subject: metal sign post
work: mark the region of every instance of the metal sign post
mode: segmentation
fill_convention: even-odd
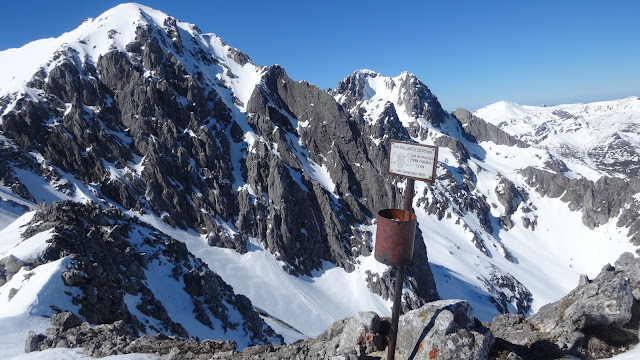
[[[407,182],[404,192],[404,210],[396,209],[383,209],[378,214],[377,231],[374,255],[376,260],[390,266],[396,266],[396,276],[394,288],[394,298],[392,312],[392,321],[387,356],[387,360],[394,360],[401,304],[402,291],[406,264],[410,265],[412,261],[416,221],[416,214],[411,214],[415,179],[433,183],[435,179],[437,163],[438,147],[407,142],[391,141],[389,147],[388,174],[407,177]]]

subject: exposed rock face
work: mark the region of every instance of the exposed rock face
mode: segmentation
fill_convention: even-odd
[[[633,196],[640,191],[640,179],[624,179],[603,177],[595,182],[584,179],[571,179],[563,175],[542,170],[531,167],[527,167],[520,172],[531,186],[543,195],[554,198],[558,198],[567,203],[571,210],[582,210],[582,220],[585,225],[592,229],[598,226],[602,225],[619,216],[617,226],[628,227],[631,241],[634,245],[640,245],[640,219],[636,217],[635,213],[640,207],[640,202]]]
[[[499,145],[515,146],[521,148],[529,147],[529,145],[507,133],[496,126],[483,120],[475,116],[466,109],[459,108],[451,113],[461,122],[466,134],[466,138],[470,141],[478,143],[484,141],[489,141]]]
[[[593,281],[583,276],[577,288],[557,302],[543,306],[537,313],[527,319],[520,315],[508,314],[496,316],[490,326],[498,340],[496,351],[513,351],[523,358],[531,358],[537,351],[544,352],[544,358],[554,358],[549,355],[567,353],[588,358],[603,358],[610,357],[624,351],[639,341],[640,321],[640,296],[638,278],[640,266],[640,258],[634,258],[631,253],[625,253],[616,262],[614,267],[608,264]]]
[[[309,271],[319,266],[319,259],[329,260],[349,270],[353,268],[353,256],[370,254],[372,250],[368,235],[356,231],[353,224],[365,222],[367,217],[374,217],[378,210],[400,203],[401,196],[393,181],[387,176],[368,176],[372,173],[386,173],[386,145],[375,144],[371,138],[411,139],[393,111],[381,117],[377,123],[369,124],[353,119],[329,94],[305,82],[293,82],[280,67],[274,66],[267,70],[264,77],[264,86],[255,90],[248,104],[249,124],[256,133],[275,143],[278,149],[293,149],[292,153],[300,152],[317,164],[325,165],[335,186],[332,192],[311,179],[303,170],[306,162],[299,157],[271,156],[269,164],[261,161],[248,161],[248,182],[256,193],[268,192],[270,203],[258,208],[269,209],[270,213],[262,216],[251,215],[257,229],[266,229],[265,220],[276,221],[277,226],[265,236],[270,248],[276,250],[288,264],[296,264],[291,271]],[[407,270],[408,278],[417,296],[405,299],[408,308],[415,308],[438,297],[423,241],[420,235],[416,240],[415,266]],[[387,285],[369,287],[375,292],[388,299],[390,273],[386,272],[380,277]],[[299,246],[295,245],[297,228],[317,229],[317,232],[305,231],[303,236],[308,240]],[[270,153],[268,149],[261,145],[248,158],[252,160],[258,154]],[[301,182],[292,181],[286,168],[300,173]],[[303,149],[290,140],[299,136]],[[269,178],[263,177],[269,168]],[[350,244],[348,251],[342,244]],[[271,123],[277,126],[274,132]],[[287,181],[275,181],[279,178]],[[276,207],[269,204],[281,204]]]
[[[500,224],[503,229],[511,229],[514,225],[511,217],[522,201],[522,197],[513,182],[503,177],[495,188],[495,193],[499,201],[504,207],[504,212],[500,219]]]
[[[269,193],[269,203],[264,202],[261,208],[269,210],[262,216],[255,216],[256,222],[248,225],[256,228],[245,230],[261,232],[270,249],[282,255],[282,259],[292,266],[292,271],[306,273],[319,268],[321,260],[329,260],[348,270],[353,269],[353,256],[370,253],[371,248],[353,228],[353,224],[365,221],[366,216],[373,216],[375,207],[397,193],[389,185],[385,186],[383,177],[365,182],[367,169],[375,169],[356,128],[332,97],[314,86],[303,82],[297,83],[288,78],[282,68],[275,66],[266,70],[263,87],[257,87],[247,105],[248,122],[254,131],[282,150],[279,156],[273,155],[263,142],[251,150],[247,163],[247,181],[255,193]],[[310,177],[303,170],[309,162],[305,158],[326,167],[335,187],[329,190]],[[273,223],[272,232],[266,232],[267,222]],[[298,137],[305,148],[290,140]],[[382,190],[378,195],[372,196],[372,188]],[[371,203],[364,203],[361,199],[366,197]],[[344,249],[343,243],[350,244],[349,249]],[[353,163],[358,163],[365,167],[354,167]],[[309,111],[308,103],[315,104]],[[299,183],[290,175],[300,178]],[[309,123],[302,128],[299,123]]]
[[[397,352],[405,358],[420,359],[487,359],[494,340],[490,330],[475,322],[473,310],[467,302],[459,300],[442,300],[427,304],[419,309],[408,312],[400,318],[398,335]]]
[[[376,132],[379,137],[389,136],[409,140],[406,130],[393,114],[393,121],[370,125],[361,124],[328,93],[308,83],[292,81],[281,67],[257,68],[247,55],[192,26],[187,32],[170,16],[161,24],[142,17],[135,29],[135,36],[122,50],[114,45],[109,51],[89,57],[70,44],[59,50],[48,64],[35,74],[27,85],[40,95],[34,98],[19,94],[4,99],[0,131],[10,144],[1,148],[0,183],[35,202],[13,169],[26,169],[44,178],[68,197],[82,197],[74,183],[88,184],[95,201],[116,204],[127,210],[154,214],[173,227],[194,229],[205,236],[209,245],[248,252],[248,237],[254,237],[283,263],[287,273],[310,275],[327,261],[352,272],[358,256],[372,253],[371,235],[359,229],[359,225],[368,224],[377,211],[399,202],[400,194],[395,182],[384,176],[386,165],[386,146],[373,143],[363,132]],[[446,115],[431,92],[412,75],[399,84],[412,92],[403,105],[439,122]],[[407,277],[424,289],[410,307],[438,298],[426,256]],[[257,84],[246,83],[253,93],[240,95],[235,87],[238,76],[232,72],[239,68],[255,73]],[[12,153],[23,154],[32,152],[21,161]],[[106,42],[119,35],[114,31]]]
[[[388,83],[387,88],[391,91],[401,89],[403,95],[398,97],[395,102],[404,111],[422,118],[433,124],[438,124],[443,123],[446,117],[446,113],[428,87],[424,84],[412,74],[405,72]],[[352,109],[357,106],[358,102],[369,99],[372,95],[369,87],[367,83],[370,78],[382,77],[381,75],[371,71],[365,70],[361,70],[355,72],[340,82],[336,88],[335,94],[340,95],[342,105],[348,109]],[[410,130],[411,136],[425,138],[427,133],[426,129],[421,129],[420,125],[416,123]]]
[[[436,138],[434,142],[436,146],[450,149],[456,157],[457,161],[463,162],[469,159],[469,153],[467,149],[460,140],[456,139],[455,137],[444,135]]]
[[[54,233],[47,247],[36,262],[45,263],[67,257],[72,260],[62,276],[63,284],[81,291],[67,293],[73,303],[80,306],[78,315],[92,324],[110,324],[120,321],[132,330],[133,334],[160,332],[181,337],[190,337],[189,331],[173,318],[169,305],[162,302],[162,292],[182,293],[192,301],[194,319],[211,329],[211,335],[222,336],[227,332],[237,331],[251,339],[249,343],[267,343],[283,341],[262,320],[246,297],[234,293],[233,289],[198,259],[188,252],[184,244],[161,233],[133,218],[128,217],[114,208],[101,209],[98,205],[85,205],[69,201],[51,204],[38,211],[25,231],[27,235],[51,229]],[[52,317],[53,325],[65,329],[79,325],[75,315],[70,318]],[[162,289],[151,287],[149,276],[164,277]],[[21,261],[14,259],[7,263],[13,270]],[[240,314],[240,321],[232,319],[231,311]]]

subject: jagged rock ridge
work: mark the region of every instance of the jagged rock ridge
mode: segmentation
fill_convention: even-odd
[[[561,203],[548,200],[569,185],[565,198],[597,237],[612,236],[598,231],[612,225],[611,219],[620,215],[613,227],[629,235],[616,235],[617,244],[637,239],[638,189],[632,182],[605,179],[601,181],[624,189],[622,202],[608,194],[594,195],[588,181],[573,174],[562,156],[531,144],[461,110],[451,114],[445,112],[427,86],[409,72],[390,79],[371,71],[356,71],[330,92],[289,78],[283,68],[255,66],[246,54],[225,44],[220,38],[152,9],[134,4],[123,4],[53,41],[54,54],[36,54],[43,60],[0,88],[0,188],[3,206],[17,215],[34,208],[34,204],[64,199],[117,207],[127,217],[163,220],[156,230],[202,239],[212,248],[230,248],[247,259],[263,250],[288,274],[282,277],[288,285],[302,279],[317,279],[336,268],[360,278],[375,295],[366,294],[382,308],[389,299],[393,270],[370,266],[375,215],[380,208],[399,207],[404,180],[386,176],[387,144],[390,139],[421,142],[441,147],[436,184],[417,184],[414,209],[418,215],[414,262],[408,269],[402,303],[405,310],[415,309],[440,296],[468,298],[483,318],[506,312],[528,314],[568,290],[564,276],[573,277],[597,265],[575,264],[567,252],[544,254],[551,260],[541,265],[530,259],[530,243],[541,249],[555,249],[548,243],[561,233],[541,206],[560,207]],[[615,256],[632,246],[599,242],[592,252]],[[209,267],[226,270],[217,257],[202,258]],[[227,270],[224,280],[241,287],[243,281]],[[203,251],[199,242],[185,242],[191,252]],[[272,305],[266,299],[253,297],[254,303]],[[276,316],[293,316],[279,307]],[[439,281],[437,291],[432,267]],[[540,298],[549,291],[554,298]]]
[[[57,52],[26,76],[20,92],[1,92],[2,104],[0,176],[3,185],[28,203],[19,205],[17,215],[34,208],[32,203],[50,202],[57,198],[114,206],[125,212],[125,216],[150,214],[179,229],[196,229],[211,246],[230,248],[246,254],[256,243],[268,250],[289,274],[308,276],[332,263],[350,272],[359,264],[358,257],[371,254],[373,237],[367,227],[378,208],[397,202],[400,192],[392,181],[367,175],[383,172],[383,162],[378,155],[371,157],[360,137],[360,129],[330,95],[309,84],[292,82],[281,67],[257,67],[247,56],[211,34],[202,34],[198,28],[143,6],[124,4],[82,24],[80,28],[55,41],[62,42]],[[406,306],[412,309],[438,297],[422,239],[418,237],[416,247],[421,255],[406,277],[412,296],[406,297]],[[188,335],[168,317],[163,318],[167,325],[156,329],[181,336]],[[133,322],[122,300],[113,300],[122,314],[110,314]],[[388,280],[370,288],[388,298]],[[90,308],[84,311],[92,324],[114,319],[95,318]],[[48,255],[40,263],[58,260]],[[312,101],[317,112],[306,109]],[[103,41],[96,49],[93,43]]]
[[[82,319],[92,324],[110,324],[118,321],[127,325],[132,336],[161,333],[184,338],[206,336],[210,338],[232,337],[246,340],[241,346],[269,343],[280,343],[284,341],[259,316],[247,297],[234,293],[233,289],[199,259],[189,253],[184,244],[131,217],[125,215],[114,207],[102,209],[98,205],[64,201],[41,208],[23,228],[22,236],[27,240],[38,234],[50,233],[46,247],[38,257],[25,262],[10,258],[3,260],[7,269],[7,286],[18,286],[10,297],[19,295],[22,287],[19,280],[11,281],[14,275],[24,266],[37,270],[40,265],[63,261],[60,272],[62,286],[57,296],[55,289],[43,294],[41,302],[49,302],[48,316],[63,311],[74,311]],[[25,282],[31,277],[24,274]]]

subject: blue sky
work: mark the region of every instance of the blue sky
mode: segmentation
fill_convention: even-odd
[[[405,70],[414,73],[429,86],[447,111],[462,107],[472,110],[502,100],[532,105],[600,101],[640,95],[640,1],[631,0],[593,1],[485,1],[345,1],[241,1],[141,0],[137,2],[163,11],[183,21],[196,24],[205,32],[215,33],[231,45],[244,51],[259,65],[281,64],[293,80],[306,80],[323,88],[334,88],[340,80],[358,69],[370,69],[387,76],[395,76]],[[122,1],[98,0],[69,1],[33,0],[29,1],[3,1],[0,6],[0,50],[20,46],[37,39],[57,36],[76,27],[84,18],[97,16]]]

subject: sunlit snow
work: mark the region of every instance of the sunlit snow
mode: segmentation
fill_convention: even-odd
[[[486,197],[495,219],[505,210],[494,192],[501,176],[508,176],[515,185],[528,190],[531,203],[541,210],[525,215],[520,208],[513,216],[517,225],[510,230],[495,230],[494,237],[483,234],[489,257],[481,254],[472,242],[475,232],[483,233],[476,214],[461,211],[439,220],[417,205],[417,196],[414,205],[440,295],[444,298],[462,298],[470,302],[478,318],[489,321],[497,313],[479,276],[490,277],[495,267],[514,277],[533,293],[533,311],[560,298],[577,285],[581,273],[593,278],[607,262],[613,263],[622,252],[635,250],[627,240],[626,229],[616,228],[616,218],[591,231],[582,224],[581,212],[570,211],[563,201],[541,196],[529,187],[517,171],[527,166],[543,169],[549,156],[545,149],[536,148],[522,149],[485,142],[479,146],[465,142],[455,121],[449,116],[439,128],[412,113],[401,100],[406,95],[400,85],[410,74],[389,78],[368,70],[359,70],[367,75],[362,106],[366,111],[365,121],[373,123],[379,119],[388,104],[393,104],[403,125],[417,124],[429,130],[429,137],[418,142],[430,145],[444,132],[463,140],[473,155],[468,164],[476,175],[475,192]],[[128,215],[137,216],[163,232],[181,241],[239,293],[247,296],[258,309],[286,323],[289,327],[265,317],[266,321],[290,342],[305,337],[317,336],[335,321],[369,309],[387,317],[392,303],[369,291],[365,280],[367,271],[381,274],[387,268],[369,256],[358,257],[355,271],[349,273],[327,262],[311,276],[292,276],[283,269],[283,265],[256,238],[251,238],[248,253],[240,254],[232,250],[208,246],[204,234],[172,228],[155,215],[127,211]],[[50,56],[57,51],[71,52],[78,62],[96,62],[98,57],[111,49],[125,50],[125,45],[135,38],[135,24],[149,23],[161,29],[168,15],[142,5],[123,4],[59,37],[35,41],[20,48],[0,52],[0,65],[13,70],[0,72],[0,96],[23,92],[37,100],[42,94],[25,85],[41,67],[48,73],[56,64]],[[615,102],[537,107],[501,102],[476,111],[476,115],[525,140],[536,141],[553,151],[565,146],[587,153],[595,141],[601,141],[632,115],[639,113],[636,97]],[[63,309],[78,310],[59,290],[64,287],[60,276],[69,264],[70,259],[65,258],[28,270],[24,268],[0,289],[0,352],[4,358],[33,359],[85,359],[81,350],[57,349],[23,355],[25,340],[29,330],[45,332],[53,303]],[[236,190],[245,189],[254,196],[253,190],[243,181],[240,166],[243,155],[256,150],[255,144],[267,141],[253,132],[247,122],[246,105],[266,69],[249,63],[242,65],[233,60],[233,49],[214,34],[200,34],[192,24],[176,21],[178,29],[196,37],[218,62],[203,70],[204,82],[217,89],[244,134],[243,141],[230,143]],[[0,186],[0,259],[11,254],[23,260],[36,258],[45,248],[53,230],[39,233],[26,239],[22,237],[25,227],[33,218],[35,205],[18,197],[8,187]],[[65,200],[101,203],[97,189],[56,168],[61,177],[56,184],[31,171],[12,166],[18,180],[25,185],[38,203]],[[302,185],[301,176],[307,176],[335,196],[336,185],[329,172],[330,164],[314,162],[298,140],[287,134],[292,149],[269,148],[277,155],[279,151],[294,151],[305,174],[289,169],[293,179]],[[193,305],[182,291],[157,293],[172,318],[188,328],[193,336],[206,336],[211,331],[192,317]],[[112,179],[126,182],[128,175],[140,176],[145,169],[145,159],[134,154],[134,159],[123,168],[104,162]],[[167,276],[167,269],[152,263],[146,273],[152,289],[180,288],[184,284]],[[596,179],[602,176],[585,159],[567,163],[570,177]],[[438,175],[461,166],[451,149],[441,148]],[[540,140],[527,136],[543,126],[554,127],[562,135]],[[127,293],[125,300],[131,314],[152,321],[136,309],[141,297]],[[547,117],[555,113],[555,117],[582,114],[574,121],[551,124]],[[537,216],[536,231],[525,228],[519,219],[526,216]],[[111,356],[105,359],[156,359],[154,355]],[[623,132],[624,139],[639,146],[640,134]],[[188,70],[193,71],[196,65],[190,57],[177,55]],[[619,118],[602,116],[604,110],[620,106]],[[613,359],[626,360],[640,356],[640,348]],[[223,335],[237,341],[242,348],[248,342],[237,333]],[[313,119],[302,122],[290,118],[295,129],[307,127]],[[425,194],[426,183],[416,182],[416,194]],[[219,224],[230,233],[236,232],[235,227],[218,219]],[[51,167],[35,151],[32,155],[43,167]],[[121,133],[112,133],[125,143],[131,143],[131,138]],[[504,248],[516,259],[513,263],[504,257]],[[72,191],[61,192],[59,185],[70,184]],[[375,235],[375,225],[362,225]],[[18,290],[10,300],[10,289]],[[15,207],[9,200],[25,207]],[[184,132],[196,136],[191,129]]]

